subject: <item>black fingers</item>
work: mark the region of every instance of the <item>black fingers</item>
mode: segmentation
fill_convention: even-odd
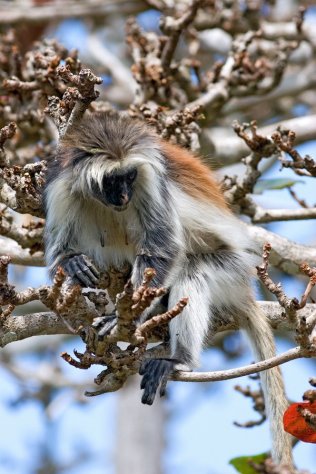
[[[88,257],[82,254],[65,258],[61,264],[61,265],[65,271],[71,278],[74,284],[79,284],[84,287],[94,287],[97,285],[99,277],[99,273],[96,267],[92,263]]]
[[[93,275],[94,275],[98,280],[100,275],[98,270],[97,269],[93,264],[89,258],[85,255],[82,254],[81,256],[84,262]]]
[[[111,333],[112,329],[116,326],[117,322],[117,318],[116,314],[112,314],[107,316],[101,317],[95,319],[92,325],[96,330],[98,334],[98,339],[101,340],[105,337]]]
[[[168,377],[163,377],[161,381],[159,392],[160,397],[161,397],[165,396],[166,392],[167,383],[168,381]]]
[[[143,377],[141,383],[141,387],[144,391],[141,402],[145,404],[152,405],[155,398],[156,393],[160,384],[160,396],[164,396],[169,375],[173,372],[176,365],[178,361],[174,359],[149,359],[143,361],[140,368],[139,372]]]

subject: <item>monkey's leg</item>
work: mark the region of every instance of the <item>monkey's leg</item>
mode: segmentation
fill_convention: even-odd
[[[86,255],[82,254],[73,256],[65,257],[60,264],[60,265],[71,279],[73,284],[78,284],[84,287],[94,287],[97,285],[99,277],[99,273],[97,269]]]
[[[152,404],[154,400],[157,389],[161,385],[160,392],[161,397],[165,392],[165,387],[170,374],[175,371],[182,370],[190,370],[199,365],[199,358],[203,345],[204,340],[208,330],[210,317],[210,286],[208,269],[203,257],[199,256],[193,256],[181,267],[181,274],[177,276],[176,281],[171,287],[170,291],[168,307],[171,308],[182,298],[188,296],[189,302],[180,315],[173,319],[169,326],[171,349],[171,357],[167,359],[159,359],[145,360],[141,367],[140,372],[143,376],[141,387],[144,391],[142,398],[142,402],[146,404]]]
[[[173,362],[162,372],[163,362],[157,360],[143,369],[144,376],[142,385],[145,391],[143,397],[144,403],[152,403],[160,383],[165,384],[168,379],[167,368],[171,374],[172,370],[179,370],[179,362],[186,364],[192,368],[198,364],[199,355],[207,332],[212,330],[213,325],[217,326],[226,318],[235,318],[247,333],[257,360],[269,359],[275,355],[274,338],[266,317],[253,299],[249,278],[250,271],[247,262],[247,254],[243,252],[237,253],[226,248],[210,255],[190,257],[187,267],[183,268],[176,283],[172,285],[170,292],[169,307],[171,307],[183,296],[189,296],[189,303],[181,314],[170,322],[171,355]],[[277,367],[260,373],[272,438],[272,456],[275,463],[286,463],[292,473],[291,437],[283,429],[283,415],[288,403],[286,398],[280,369]]]

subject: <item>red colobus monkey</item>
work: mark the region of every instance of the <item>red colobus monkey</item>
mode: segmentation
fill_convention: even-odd
[[[143,395],[143,403],[152,404],[159,385],[175,370],[190,370],[199,365],[199,358],[206,335],[212,331],[212,325],[232,316],[247,333],[257,360],[273,357],[275,353],[273,335],[264,315],[255,302],[250,284],[254,259],[253,245],[244,229],[230,211],[219,187],[207,166],[186,150],[162,140],[145,124],[118,112],[86,114],[76,129],[61,140],[55,158],[49,164],[45,195],[46,217],[46,258],[52,275],[61,265],[74,282],[86,287],[94,287],[98,280],[98,268],[103,270],[111,265],[119,267],[127,261],[132,265],[131,279],[135,287],[140,285],[145,267],[153,267],[157,273],[152,285],[168,287],[168,298],[164,298],[167,307],[173,307],[183,296],[189,296],[189,302],[182,314],[170,323],[170,358],[146,360],[141,367]],[[275,461],[291,464],[291,437],[283,431],[282,417],[287,405],[281,374],[278,367],[260,373],[273,440],[272,454]]]

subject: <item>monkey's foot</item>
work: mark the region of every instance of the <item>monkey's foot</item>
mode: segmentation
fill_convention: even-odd
[[[71,279],[72,283],[81,285],[83,287],[87,287],[94,288],[97,284],[100,276],[98,271],[89,258],[85,254],[75,255],[76,256],[67,257],[61,262],[61,266],[67,274]]]
[[[141,383],[141,389],[145,389],[144,390],[141,401],[145,404],[152,405],[158,388],[160,385],[159,393],[161,397],[165,395],[167,382],[169,375],[175,371],[179,363],[179,361],[175,359],[147,359],[142,362],[139,372],[139,374],[143,376]]]
[[[92,326],[96,330],[98,335],[98,339],[101,340],[112,332],[112,328],[113,330],[117,323],[117,317],[115,313],[113,313],[113,314],[101,317],[95,318],[93,323]]]

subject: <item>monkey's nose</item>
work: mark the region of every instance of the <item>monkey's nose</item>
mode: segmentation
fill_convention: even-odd
[[[129,198],[127,194],[125,193],[120,195],[122,205],[127,204],[129,202]]]

